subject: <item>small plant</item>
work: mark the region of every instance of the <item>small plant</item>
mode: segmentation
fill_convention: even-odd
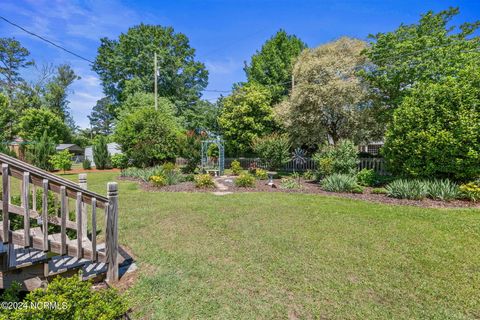
[[[308,170],[303,173],[303,177],[305,180],[314,181],[312,180],[317,180],[317,173],[316,175],[315,171],[311,170]]]
[[[358,172],[356,176],[357,180],[357,183],[362,186],[370,187],[375,185],[377,179],[376,178],[377,175],[373,169],[362,169],[362,170]]]
[[[323,177],[333,173],[348,174],[354,174],[357,169],[358,161],[357,149],[354,143],[349,140],[341,140],[335,145],[329,145],[325,146],[313,156],[313,158],[317,165],[319,172]]]
[[[212,188],[215,186],[214,181],[212,176],[208,174],[201,174],[196,176],[195,177],[195,186],[198,188]]]
[[[128,159],[126,155],[119,153],[111,156],[111,164],[113,168],[125,169],[128,165]]]
[[[359,193],[364,192],[356,182],[356,177],[352,175],[346,174],[333,174],[326,177],[322,180],[321,184],[324,190],[332,192],[352,192]]]
[[[422,180],[415,179],[411,180],[402,179],[398,179],[390,183],[386,186],[387,194],[390,197],[402,199],[406,199],[419,200],[424,199],[428,194],[428,183]]]
[[[150,180],[155,186],[160,187],[167,185],[167,182],[164,176],[159,175],[157,176],[152,176],[151,175]]]
[[[255,178],[251,175],[247,173],[241,173],[238,178],[235,179],[235,185],[238,187],[254,187],[255,185]]]
[[[455,199],[459,197],[460,193],[459,186],[455,183],[447,179],[442,180],[435,180],[427,182],[428,193],[428,197],[429,197],[435,200],[450,201]]]
[[[302,187],[297,178],[292,176],[290,177],[286,177],[281,179],[280,186],[281,188],[286,189],[301,189]]]
[[[371,191],[372,194],[387,194],[387,190],[384,188],[373,188]]]
[[[90,170],[91,168],[91,161],[89,159],[85,159],[82,163],[82,166],[84,170]]]
[[[182,178],[182,181],[186,181],[191,182],[195,181],[195,175],[193,174],[184,174]]]
[[[255,171],[255,177],[260,180],[267,180],[268,178],[268,174],[266,170],[257,168]]]
[[[460,186],[459,189],[463,198],[476,202],[476,201],[480,200],[480,181],[476,181],[467,183]]]
[[[71,159],[73,155],[67,149],[64,150],[55,154],[50,157],[49,161],[51,165],[55,168],[63,170],[64,175],[66,170],[70,170],[72,166],[72,162]]]
[[[233,175],[239,175],[241,173],[242,169],[240,162],[236,160],[233,160],[231,164],[231,170]]]

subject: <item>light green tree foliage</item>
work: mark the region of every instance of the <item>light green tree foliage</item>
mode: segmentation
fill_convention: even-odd
[[[20,73],[21,69],[33,65],[33,61],[28,59],[29,51],[21,45],[21,43],[13,38],[0,38],[0,86],[9,98],[10,103],[14,100],[14,95],[18,86],[24,82],[24,79],[22,78]]]
[[[274,170],[279,169],[286,163],[291,160],[290,153],[290,149],[291,145],[288,136],[284,134],[282,135],[274,133],[263,137],[255,138],[253,142],[253,149],[256,154],[261,160],[264,165],[269,169]]]
[[[70,170],[72,166],[72,160],[73,154],[70,153],[68,149],[65,149],[64,151],[58,152],[50,157],[49,162],[55,169],[62,169],[64,174],[66,170]]]
[[[24,140],[28,141],[39,140],[43,133],[47,132],[49,137],[51,138],[54,143],[67,142],[71,138],[70,130],[63,120],[57,115],[48,109],[43,107],[39,109],[28,108],[20,118],[18,126],[19,130],[19,134]]]
[[[124,116],[132,113],[142,108],[147,106],[153,109],[155,108],[155,98],[154,94],[142,92],[136,92],[128,96],[121,106],[121,110],[118,115],[120,119]],[[174,110],[174,106],[171,101],[166,98],[162,97],[158,97],[158,110],[168,110],[168,112]]]
[[[423,15],[418,23],[409,25],[402,25],[393,32],[381,33],[369,36],[371,40],[365,53],[372,63],[370,67],[361,72],[361,76],[365,79],[370,87],[370,93],[377,109],[378,121],[385,124],[391,120],[392,111],[400,105],[405,97],[409,95],[415,84],[419,82],[436,82],[445,77],[458,76],[464,65],[476,60],[477,66],[480,62],[480,55],[478,51],[480,47],[480,38],[477,33],[479,22],[467,23],[457,26],[450,23],[460,11],[454,7],[436,14],[430,11]]]
[[[389,170],[395,173],[408,176],[430,178],[434,177],[461,180],[467,180],[480,177],[480,69],[478,64],[472,62],[465,70],[459,73],[457,77],[447,77],[436,83],[429,82],[417,84],[411,91],[411,95],[405,98],[393,115],[393,122],[388,128],[386,134],[386,141],[383,152],[389,166]]]
[[[208,74],[204,64],[195,60],[195,50],[191,48],[187,36],[181,33],[175,33],[173,27],[164,27],[157,25],[149,25],[141,24],[130,28],[126,33],[122,33],[117,40],[102,38],[101,42],[93,69],[99,74],[106,94],[116,102],[123,103],[132,92],[139,91],[152,93],[154,89],[154,81],[153,66],[154,52],[157,52],[159,72],[158,92],[160,96],[166,97],[176,105],[179,115],[199,98],[202,90],[207,86]],[[135,89],[125,93],[127,82]]]
[[[366,57],[360,54],[366,47],[366,43],[360,40],[344,37],[332,42],[328,43],[313,49],[305,49],[297,60],[293,72],[295,79],[295,88],[288,99],[279,104],[276,108],[276,115],[284,125],[294,144],[314,146],[331,140],[335,143],[344,138],[356,138],[357,130],[362,111],[362,104],[365,100],[366,93],[355,72],[366,64]]]
[[[295,61],[298,56],[307,46],[304,42],[294,35],[289,35],[283,30],[279,30],[275,35],[265,42],[260,51],[258,51],[252,56],[250,64],[246,65],[244,69],[246,73],[248,82],[256,82],[268,87],[271,92],[273,104],[277,102],[290,91],[292,70]]]
[[[223,107],[218,121],[220,125],[225,141],[227,149],[227,153],[231,155],[240,155],[250,153],[253,139],[260,136],[271,133],[276,127],[273,115],[273,110],[271,106],[271,95],[269,90],[263,86],[256,83],[248,83],[243,86],[238,87],[233,93],[222,101]]]
[[[122,150],[134,165],[141,167],[152,166],[174,158],[176,157],[178,149],[177,138],[181,130],[174,113],[172,104],[165,103],[159,104],[159,108],[157,112],[151,103],[147,101],[145,105],[132,108],[132,113],[124,113],[117,124],[114,135],[115,139],[121,146]]]
[[[14,130],[12,120],[14,116],[13,110],[9,107],[8,98],[2,94],[0,94],[0,143],[6,142],[12,139],[14,134]]]

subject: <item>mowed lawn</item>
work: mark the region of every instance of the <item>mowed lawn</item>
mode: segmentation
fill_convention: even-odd
[[[333,197],[314,195],[271,193],[250,193],[216,196],[209,193],[179,193],[145,192],[134,182],[120,181],[120,210],[119,231],[120,243],[134,252],[139,266],[137,282],[126,293],[134,311],[133,318],[148,319],[385,319],[467,319],[480,318],[480,210],[430,209],[402,206],[389,206]],[[107,181],[115,181],[117,173],[93,173],[88,175],[89,189],[105,194]]]

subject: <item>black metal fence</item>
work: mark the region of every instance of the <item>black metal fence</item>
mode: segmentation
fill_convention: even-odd
[[[361,170],[365,168],[368,169],[373,169],[377,173],[381,175],[385,175],[388,173],[385,169],[385,162],[383,158],[360,158],[359,160],[358,169]],[[311,158],[305,158],[305,162],[302,164],[298,164],[292,160],[285,164],[282,170],[291,172],[292,171],[296,171],[301,172],[309,170],[315,170],[316,168],[315,161]],[[261,168],[262,166],[261,162],[259,158],[225,158],[225,168],[230,168],[232,162],[235,160],[239,161],[242,168],[247,169],[254,166]],[[186,163],[185,159],[181,158],[177,158],[176,163],[178,165],[185,165]]]

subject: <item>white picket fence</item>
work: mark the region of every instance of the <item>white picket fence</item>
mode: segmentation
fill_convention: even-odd
[[[373,169],[377,173],[381,175],[385,175],[388,173],[385,169],[385,162],[383,158],[359,158],[358,170],[365,169]],[[292,160],[285,164],[282,170],[287,171],[296,171],[301,172],[309,170],[315,170],[316,166],[314,160],[311,158],[305,158],[305,163],[301,164],[297,164]],[[239,161],[242,168],[247,169],[253,166],[260,168],[263,167],[259,158],[241,158],[225,158],[225,168],[230,168],[232,161],[236,160]],[[176,164],[180,166],[186,164],[186,160],[182,158],[176,158]]]

